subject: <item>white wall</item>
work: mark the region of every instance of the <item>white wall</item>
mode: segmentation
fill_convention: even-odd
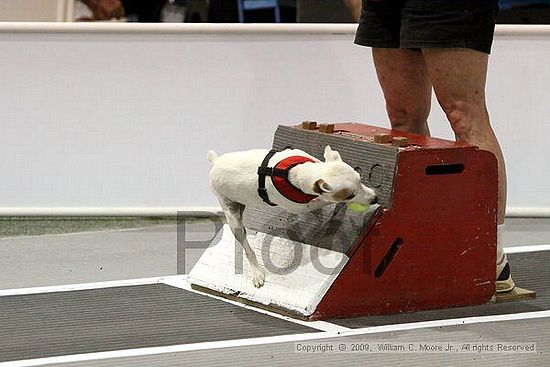
[[[64,21],[67,8],[67,0],[0,0],[0,21],[5,22],[11,21],[24,22]]]
[[[383,99],[376,80],[369,49],[353,45],[353,25],[327,26],[264,26],[250,32],[250,25],[235,25],[227,31],[222,26],[196,25],[118,25],[46,24],[30,25],[0,27],[0,156],[0,212],[13,213],[29,207],[177,207],[216,206],[216,202],[208,187],[206,151],[212,148],[219,152],[269,146],[276,124],[295,124],[304,119],[323,121],[355,121],[388,127]],[[546,146],[550,132],[550,32],[540,28],[532,35],[503,28],[497,33],[489,72],[488,91],[489,108],[507,160],[509,179],[509,207],[550,208],[550,165]],[[433,135],[452,138],[451,131],[438,107],[434,106],[430,121]]]

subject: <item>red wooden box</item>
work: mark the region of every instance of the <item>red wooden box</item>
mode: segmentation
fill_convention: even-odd
[[[495,293],[497,189],[497,161],[493,154],[465,144],[358,124],[335,124],[335,133],[357,134],[370,141],[378,134],[388,134],[392,137],[407,137],[408,145],[399,150],[390,206],[380,211],[357,242],[348,262],[309,319],[320,319],[358,315],[388,314],[486,303],[492,299]]]

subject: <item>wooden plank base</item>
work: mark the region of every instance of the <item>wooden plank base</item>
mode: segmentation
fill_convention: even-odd
[[[497,303],[525,300],[530,299],[536,299],[536,292],[531,290],[524,289],[516,286],[514,289],[508,292],[497,293],[495,301]]]
[[[244,298],[239,297],[238,294],[230,294],[217,291],[209,288],[195,284],[191,284],[191,288],[198,291],[215,296],[228,299],[229,300],[251,306],[288,317],[298,319],[304,321],[310,321],[309,317],[307,317],[299,313],[288,310],[276,305],[266,305]]]

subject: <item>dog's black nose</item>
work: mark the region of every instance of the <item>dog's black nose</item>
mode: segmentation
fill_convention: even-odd
[[[371,204],[375,204],[378,203],[378,197],[376,196],[374,196],[371,201]]]

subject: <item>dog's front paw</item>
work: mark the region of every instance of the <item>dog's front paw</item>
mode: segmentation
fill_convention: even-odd
[[[265,281],[265,275],[263,271],[259,269],[253,271],[253,283],[256,288],[259,288],[263,286]]]

